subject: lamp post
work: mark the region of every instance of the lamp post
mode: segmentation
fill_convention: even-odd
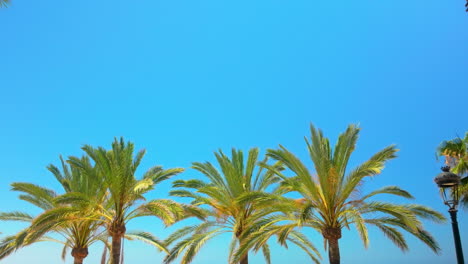
[[[459,196],[458,185],[459,187],[461,177],[451,172],[450,171],[450,166],[441,167],[443,172],[438,175],[434,180],[435,182],[441,190],[441,194],[445,204],[449,207],[448,213],[450,213],[454,238],[457,260],[457,264],[464,264],[464,260],[461,242],[457,219],[457,208],[459,200]]]

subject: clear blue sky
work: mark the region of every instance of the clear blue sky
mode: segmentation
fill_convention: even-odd
[[[303,136],[308,135],[308,126],[311,121],[333,139],[351,123],[359,123],[362,128],[361,138],[351,163],[355,165],[387,145],[394,143],[400,148],[399,158],[390,162],[382,174],[364,186],[364,191],[388,185],[398,185],[410,191],[421,203],[446,212],[432,180],[441,165],[435,161],[435,149],[440,141],[464,134],[468,129],[467,101],[468,93],[468,14],[464,12],[464,0],[395,0],[391,1],[357,0],[318,1],[240,0],[236,1],[214,0],[67,1],[57,0],[27,1],[13,0],[9,8],[0,10],[0,98],[0,211],[23,209],[35,214],[39,211],[16,199],[17,194],[8,191],[10,182],[28,181],[52,187],[58,187],[45,168],[48,163],[57,163],[59,155],[80,155],[80,145],[85,144],[108,146],[115,136],[122,136],[148,151],[139,173],[153,165],[189,167],[191,162],[213,160],[213,150],[259,146],[263,150],[282,144],[307,160]],[[427,224],[441,245],[444,252],[438,257],[416,240],[408,237],[411,251],[403,254],[379,233],[371,229],[371,247],[365,251],[355,231],[344,231],[341,247],[343,263],[453,263],[455,259],[450,225]],[[6,264],[39,263],[59,264],[61,247],[56,244],[42,243],[23,249],[1,262]],[[157,263],[164,256],[147,245],[129,241],[125,246],[126,263],[138,264]],[[193,263],[214,264],[225,262],[229,236],[209,242]],[[292,247],[287,251],[276,247],[273,251],[273,263],[308,263],[308,258],[300,251]],[[164,239],[175,228],[165,229],[156,219],[148,218],[130,224],[129,229],[147,229]],[[468,249],[468,210],[458,215],[467,258]],[[11,234],[23,226],[0,222],[0,232]],[[91,247],[87,263],[98,263],[100,246]],[[170,184],[164,184],[150,197],[166,197]],[[322,238],[314,231],[306,231],[318,247],[322,249]],[[199,177],[196,172],[188,169],[180,178]],[[258,255],[251,263],[265,263]]]

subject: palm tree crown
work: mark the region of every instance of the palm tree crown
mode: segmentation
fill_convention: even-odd
[[[0,213],[0,220],[8,220],[23,221],[31,223],[29,227],[15,235],[5,238],[1,243],[0,258],[5,257],[14,251],[22,247],[41,241],[54,241],[64,244],[62,255],[64,259],[68,248],[72,249],[71,254],[74,259],[74,263],[82,263],[88,254],[88,248],[93,242],[106,240],[103,234],[104,230],[99,227],[99,223],[93,219],[85,218],[88,214],[82,215],[83,219],[78,220],[73,216],[65,213],[71,211],[69,206],[57,202],[58,195],[53,190],[30,183],[12,183],[13,190],[21,192],[20,199],[27,201],[45,211],[37,217],[33,217],[25,213],[20,212]],[[100,188],[100,184],[97,177],[86,177],[81,171],[67,165],[61,157],[60,158],[62,165],[62,172],[55,165],[49,165],[48,169],[55,177],[61,185],[64,190],[67,194],[78,192],[87,197],[92,197],[99,196]],[[72,159],[79,160],[86,169],[87,173],[92,174],[95,170],[86,156],[80,159],[71,157]],[[45,235],[50,232],[59,234],[64,237],[65,241],[54,239]]]
[[[444,156],[446,164],[452,167],[452,172],[462,175],[468,173],[468,133],[467,131],[464,138],[457,138],[450,140],[442,142],[437,149],[437,156]]]
[[[463,177],[462,179],[462,183],[459,190],[460,194],[460,203],[466,207],[468,207],[468,147],[468,133],[467,131],[463,139],[458,137],[454,139],[442,142],[437,149],[437,156],[443,156],[445,159],[445,163],[451,167],[451,171]]]
[[[248,264],[248,250],[252,249],[255,245],[248,248],[246,253],[235,259],[234,254],[236,248],[245,246],[247,234],[258,231],[267,218],[276,210],[264,208],[257,208],[255,203],[247,197],[253,193],[262,193],[272,184],[280,179],[273,173],[261,168],[256,171],[259,152],[258,148],[253,148],[249,152],[245,163],[243,152],[235,149],[232,150],[232,157],[230,158],[221,151],[214,154],[221,170],[216,169],[210,162],[200,163],[193,163],[192,168],[200,172],[207,178],[208,182],[200,180],[178,180],[173,183],[173,187],[183,189],[171,191],[172,196],[189,197],[193,199],[192,204],[209,206],[210,217],[202,224],[184,228],[176,232],[166,240],[169,244],[187,235],[192,234],[187,238],[182,240],[173,247],[166,259],[166,263],[172,262],[185,251],[180,263],[190,263],[203,244],[208,240],[222,233],[232,233],[233,237],[230,248],[229,257],[229,263],[233,263],[238,261],[242,264]],[[266,260],[270,264],[270,253],[268,244],[264,243],[254,250],[262,250]],[[305,239],[304,249],[310,251],[312,255],[316,252],[312,244]],[[299,236],[299,232],[292,232],[291,237]],[[280,170],[279,163],[272,166]],[[299,240],[294,240],[300,244]],[[188,189],[193,189],[193,192]]]
[[[398,229],[402,229],[417,237],[437,253],[440,249],[432,236],[425,230],[419,218],[424,218],[442,222],[445,218],[441,214],[423,206],[414,204],[402,205],[372,200],[378,194],[389,194],[409,198],[413,198],[410,194],[396,186],[388,186],[365,195],[360,195],[360,189],[365,178],[374,176],[380,173],[387,161],[396,157],[397,150],[394,145],[387,147],[373,155],[371,158],[352,170],[347,171],[348,161],[355,148],[360,129],[352,124],[340,136],[333,150],[330,146],[329,140],[323,136],[322,132],[311,125],[311,142],[306,138],[307,147],[317,175],[313,175],[299,158],[282,146],[277,150],[269,150],[267,155],[281,162],[296,175],[289,178],[277,171],[276,173],[284,179],[278,192],[285,193],[294,191],[301,194],[303,199],[299,200],[297,213],[290,219],[296,221],[297,225],[312,227],[321,233],[329,252],[330,263],[335,264],[340,263],[339,245],[338,241],[342,235],[342,228],[354,225],[366,248],[369,243],[367,225],[374,225],[379,229],[395,244],[403,250],[407,250],[408,246],[403,236]]]
[[[127,143],[122,139],[115,139],[109,151],[101,147],[95,148],[86,144],[83,149],[89,156],[93,160],[107,192],[106,198],[108,202],[108,206],[103,206],[95,200],[87,201],[94,204],[99,210],[96,211],[106,228],[108,233],[112,237],[111,258],[112,264],[117,264],[121,263],[121,242],[126,233],[126,223],[132,219],[143,216],[155,216],[162,220],[167,226],[187,216],[187,212],[194,214],[198,212],[192,208],[167,199],[157,199],[146,202],[140,202],[145,200],[144,195],[153,189],[159,183],[183,171],[182,167],[164,170],[161,166],[156,166],[150,169],[143,175],[142,179],[136,179],[135,174],[137,169],[145,153],[145,150],[140,151],[133,157],[134,147],[133,143]],[[167,251],[161,241],[154,239],[145,240],[162,250]],[[80,163],[76,161],[75,166],[82,168]]]

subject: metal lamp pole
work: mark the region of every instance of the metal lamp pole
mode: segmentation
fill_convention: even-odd
[[[453,233],[457,259],[457,264],[464,264],[464,260],[459,230],[457,219],[457,208],[459,200],[458,187],[460,183],[460,177],[454,173],[450,172],[450,167],[447,166],[442,168],[443,172],[438,175],[434,180],[440,189],[444,202],[449,208],[448,212],[450,213],[452,224]]]

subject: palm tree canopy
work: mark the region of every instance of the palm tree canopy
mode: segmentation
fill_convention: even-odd
[[[412,199],[411,195],[406,191],[396,186],[388,186],[361,196],[361,188],[366,178],[380,174],[386,162],[396,157],[397,148],[392,145],[383,149],[375,154],[369,159],[353,169],[349,170],[347,166],[351,155],[355,149],[360,129],[354,125],[350,125],[339,137],[334,148],[331,148],[328,138],[324,137],[322,131],[311,125],[311,139],[305,139],[309,154],[314,166],[316,174],[311,173],[305,164],[289,150],[282,146],[278,150],[269,149],[267,155],[281,162],[294,173],[294,177],[287,177],[278,171],[277,173],[283,180],[277,192],[282,194],[294,191],[300,193],[304,199],[298,204],[296,213],[291,216],[291,220],[296,222],[298,226],[309,226],[319,231],[323,236],[326,242],[332,239],[341,239],[341,228],[355,226],[366,248],[369,243],[367,225],[375,225],[402,250],[407,250],[408,246],[403,236],[398,229],[402,229],[414,235],[436,252],[440,252],[438,245],[430,234],[423,229],[421,218],[437,221],[444,221],[444,216],[429,208],[419,205],[401,205],[385,202],[374,201],[374,197],[384,194],[399,196]]]
[[[112,149],[108,151],[101,147],[95,148],[86,144],[83,149],[91,158],[94,161],[108,193],[109,208],[105,208],[101,212],[105,218],[111,221],[116,221],[123,224],[131,219],[139,216],[152,215],[156,216],[162,219],[164,223],[168,225],[173,223],[179,218],[183,217],[185,208],[181,205],[170,200],[153,200],[148,202],[137,204],[140,201],[145,201],[144,195],[153,189],[159,183],[183,171],[183,168],[164,169],[160,166],[156,166],[150,169],[143,175],[142,179],[137,179],[135,176],[136,171],[146,151],[141,149],[134,157],[134,145],[130,142],[126,143],[122,138],[118,141],[116,138],[112,144]],[[83,166],[79,163],[76,163],[77,166]]]
[[[442,142],[437,149],[437,156],[443,156],[445,159],[445,163],[451,167],[451,171],[461,176],[466,176],[462,180],[460,188],[460,203],[466,207],[468,207],[468,175],[467,177],[468,169],[468,133],[467,131],[463,139],[458,137],[454,139]]]
[[[39,237],[49,231],[56,230],[60,227],[66,227],[65,230],[76,236],[77,230],[100,230],[99,234],[95,232],[93,238],[106,242],[109,235],[113,237],[117,235],[119,242],[122,238],[131,239],[137,239],[152,245],[163,251],[168,252],[164,244],[149,233],[143,232],[134,232],[127,234],[125,224],[131,219],[142,216],[155,216],[161,219],[167,225],[193,215],[202,217],[200,211],[195,206],[183,205],[167,199],[160,199],[145,201],[144,195],[155,187],[157,183],[170,178],[184,170],[179,168],[165,170],[160,166],[153,167],[145,173],[141,179],[135,178],[135,173],[146,151],[140,151],[133,157],[133,144],[116,139],[112,145],[112,149],[108,151],[103,148],[94,148],[87,145],[82,147],[88,156],[81,158],[70,157],[68,161],[70,168],[62,159],[63,171],[51,165],[48,168],[67,192],[59,197],[51,191],[34,186],[30,187],[31,191],[40,194],[50,194],[36,198],[30,195],[22,196],[22,198],[31,202],[44,209],[44,213],[34,219],[30,228],[33,232],[27,237]],[[92,242],[88,236],[89,232],[77,238],[73,241],[67,241],[67,245],[84,244]],[[120,250],[112,250],[114,264],[117,260]],[[23,184],[16,184],[14,188],[25,188]]]
[[[36,242],[45,241],[51,241],[58,242],[64,245],[63,256],[65,256],[66,248],[87,248],[94,242],[102,239],[102,231],[96,221],[88,219],[80,219],[78,222],[76,217],[71,214],[66,214],[72,211],[69,206],[62,203],[56,202],[59,196],[53,190],[30,183],[18,183],[12,183],[12,190],[20,192],[19,198],[28,202],[43,210],[43,213],[35,217],[23,212],[0,213],[0,220],[19,221],[27,222],[31,224],[27,229],[21,231],[17,234],[9,237],[4,238],[1,242],[3,246],[1,250],[1,258],[6,256],[18,249]],[[95,197],[100,192],[98,178],[89,177],[80,170],[75,169],[66,164],[61,156],[62,171],[52,164],[47,167],[62,186],[66,194],[79,193],[84,196],[91,197]],[[86,167],[87,172],[91,174],[94,170],[87,157],[73,158],[81,161]],[[63,236],[64,240],[58,240],[45,236],[49,232],[57,233]]]
[[[106,201],[105,205],[92,199],[84,199],[78,195],[64,196],[60,198],[63,202],[73,202],[77,209],[75,215],[90,206],[97,210],[93,210],[103,226],[107,229],[108,235],[112,237],[112,245],[111,252],[112,256],[111,263],[118,264],[122,262],[122,239],[130,237],[126,234],[126,223],[132,219],[143,216],[154,216],[162,220],[166,226],[188,217],[194,216],[203,218],[205,214],[195,206],[181,204],[169,199],[157,199],[146,201],[145,194],[154,189],[157,184],[182,172],[183,168],[164,169],[160,166],[151,167],[139,180],[135,175],[145,153],[145,149],[134,154],[134,144],[130,142],[125,142],[123,138],[113,140],[111,149],[107,150],[102,147],[94,147],[86,145],[82,148],[90,158],[94,161],[98,176],[102,181],[106,194]],[[144,233],[140,233],[140,239],[157,247],[166,252],[165,246],[159,241],[149,239]],[[75,166],[81,168],[82,164],[76,161]]]
[[[452,167],[452,172],[462,175],[468,172],[468,133],[467,131],[463,139],[458,137],[454,139],[445,141],[442,142],[437,149],[437,156],[444,156],[446,164]]]
[[[246,160],[242,151],[233,149],[230,158],[221,151],[215,153],[219,169],[209,162],[200,163],[194,162],[192,168],[202,173],[209,180],[178,180],[173,183],[173,187],[180,188],[171,192],[173,196],[192,198],[192,204],[209,208],[209,217],[202,224],[183,228],[177,231],[166,240],[167,244],[180,240],[172,249],[166,258],[165,263],[173,262],[177,257],[182,256],[181,263],[190,263],[200,249],[209,239],[224,233],[233,233],[233,238],[229,250],[229,262],[234,263],[246,257],[247,253],[251,248],[255,251],[262,250],[266,260],[270,264],[270,253],[268,244],[250,241],[246,249],[247,242],[243,242],[247,235],[258,231],[261,226],[265,226],[268,218],[273,213],[277,211],[267,207],[257,208],[252,198],[261,196],[271,184],[277,183],[281,179],[272,171],[257,167],[259,152],[258,147],[249,150]],[[311,242],[300,244],[316,259],[318,254]],[[235,255],[235,250],[240,247],[244,248],[245,254]],[[279,162],[271,166],[277,170],[283,170]],[[291,235],[288,239],[293,239]],[[263,162],[268,161],[264,158]]]

